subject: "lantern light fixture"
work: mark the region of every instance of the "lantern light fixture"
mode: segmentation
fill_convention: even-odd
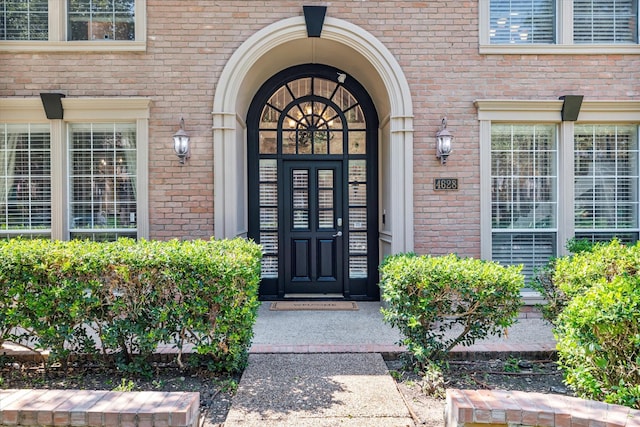
[[[178,157],[181,164],[184,164],[186,159],[190,158],[190,149],[189,144],[190,138],[188,133],[184,129],[184,120],[185,119],[181,118],[180,123],[180,127],[178,131],[173,135],[174,145],[174,149]]]
[[[447,119],[445,116],[442,120],[440,130],[436,134],[436,157],[440,159],[442,165],[446,164],[447,158],[450,154],[452,150],[452,144],[453,136],[447,129]]]

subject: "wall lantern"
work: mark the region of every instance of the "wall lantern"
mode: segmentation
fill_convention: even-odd
[[[447,123],[446,117],[442,119],[441,128],[436,135],[436,157],[441,159],[441,164],[446,164],[447,157],[449,156],[452,150],[452,143],[453,135],[446,129]]]
[[[190,157],[189,146],[189,142],[190,138],[188,134],[184,131],[184,120],[185,119],[181,118],[180,123],[180,129],[173,135],[174,143],[174,149],[178,157],[181,164],[184,164],[186,159]]]

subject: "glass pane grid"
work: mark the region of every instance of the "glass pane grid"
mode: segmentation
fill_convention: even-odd
[[[108,0],[100,2],[89,2],[70,0],[68,4],[68,20],[69,40],[135,40],[135,0]]]
[[[48,0],[21,0],[23,1],[0,2],[0,19],[3,25],[0,28],[0,40],[48,40]]]
[[[368,278],[367,267],[367,256],[349,256],[349,278]]]
[[[638,16],[637,7],[637,0],[596,1],[592,0],[574,0],[573,5],[574,20],[573,24],[574,32],[574,40],[575,44],[620,43],[638,43],[637,20]]]
[[[496,125],[492,126],[491,178],[492,186],[492,228],[497,229],[552,229],[556,227],[557,207],[557,179],[555,129],[554,125]]]
[[[490,0],[490,12],[489,35],[491,44],[551,44],[555,42],[555,0]]]
[[[14,125],[0,124],[0,229],[11,233],[14,237],[17,235],[50,234],[51,222],[51,209],[50,142],[49,125],[27,124]]]
[[[596,125],[576,125],[574,139],[576,146],[576,152],[574,158],[574,219],[576,230],[583,231],[601,229],[615,230],[620,229],[638,229],[638,153],[637,130],[636,126]]]
[[[135,236],[137,227],[136,160],[135,124],[116,124],[70,124],[70,143],[69,152],[71,169],[69,177],[70,187],[70,211],[69,226],[74,236],[89,236],[93,239],[100,240],[116,239],[121,236]],[[100,229],[97,231],[85,231],[85,229]]]

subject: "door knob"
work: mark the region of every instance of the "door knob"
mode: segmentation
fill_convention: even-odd
[[[338,231],[337,233],[332,236],[333,237],[341,237],[342,235],[342,231]]]

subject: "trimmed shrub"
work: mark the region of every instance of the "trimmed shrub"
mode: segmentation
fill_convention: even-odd
[[[564,369],[566,383],[581,397],[640,408],[640,245],[628,247],[615,240],[608,244],[597,244],[592,250],[557,260],[554,279],[559,290],[567,296],[566,306],[560,313],[555,322],[555,331],[560,366]]]
[[[122,239],[115,242],[20,240],[0,242],[0,285],[8,297],[0,300],[0,332],[4,332],[4,338],[37,350],[49,349],[51,362],[58,361],[65,363],[71,355],[102,353],[112,359],[123,370],[143,373],[149,370],[148,360],[160,343],[175,343],[178,349],[189,343],[213,370],[236,371],[244,367],[259,303],[257,297],[260,274],[261,249],[258,245],[241,239],[217,241],[137,241]]]
[[[401,343],[405,345],[418,363],[424,366],[431,360],[444,358],[452,348],[459,344],[470,345],[490,334],[501,334],[516,320],[521,302],[520,291],[524,284],[524,277],[521,273],[521,266],[504,267],[497,263],[469,258],[460,258],[453,254],[439,257],[400,254],[387,257],[381,266],[381,281],[382,297],[387,307],[382,309],[385,321],[398,329],[405,337]]]

